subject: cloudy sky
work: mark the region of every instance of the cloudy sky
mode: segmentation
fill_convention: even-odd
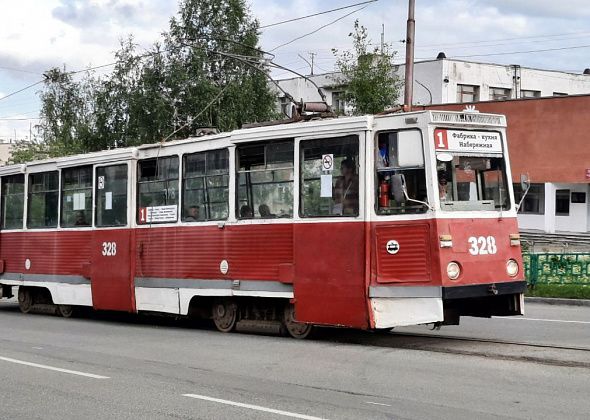
[[[36,123],[39,109],[37,86],[4,99],[6,95],[41,80],[43,72],[53,66],[65,66],[69,71],[111,62],[120,38],[132,33],[141,48],[147,48],[167,29],[169,20],[177,11],[178,0],[2,0],[2,22],[0,29],[0,140],[28,137],[29,126]],[[590,8],[587,0],[416,0],[416,59],[430,59],[443,50],[447,56],[476,61],[511,64],[579,73],[590,66]],[[269,50],[329,23],[335,22],[313,34],[275,50],[276,62],[299,72],[309,72],[309,67],[300,55],[309,60],[310,52],[315,54],[315,73],[333,70],[334,60],[330,48],[350,48],[349,33],[356,18],[369,29],[371,37],[378,44],[383,24],[385,40],[400,52],[399,59],[403,59],[404,45],[398,41],[405,39],[405,23],[407,16],[407,0],[380,0],[375,2],[303,20],[262,29],[261,48]],[[251,11],[263,26],[293,18],[353,4],[363,0],[250,0]],[[290,73],[276,72],[275,77],[290,77]]]

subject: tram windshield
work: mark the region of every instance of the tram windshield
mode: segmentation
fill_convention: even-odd
[[[442,209],[447,211],[506,210],[510,208],[510,200],[508,191],[504,157],[500,156],[476,156],[442,153],[437,153],[437,177],[439,197]]]

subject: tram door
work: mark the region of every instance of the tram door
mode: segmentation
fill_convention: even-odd
[[[129,228],[128,211],[129,198],[128,183],[128,167],[126,163],[96,167],[95,176],[95,224],[96,228],[93,233],[93,242],[91,280],[93,304],[95,309],[127,311],[134,311],[134,304],[133,281],[131,269],[131,232]]]

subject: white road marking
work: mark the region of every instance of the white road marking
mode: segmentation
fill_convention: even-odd
[[[590,321],[583,321],[567,320],[545,319],[536,318],[514,317],[493,317],[496,318],[514,320],[536,321],[547,322],[569,323],[580,324],[590,324]]]
[[[365,401],[365,403],[373,405],[384,406],[391,407],[391,405],[382,403],[367,401]]]
[[[259,411],[271,413],[294,418],[310,420],[327,420],[317,417],[301,414],[269,408],[256,405],[248,404],[241,403],[222,399],[215,398],[202,395],[192,394],[183,394],[183,396],[192,398],[197,399],[229,405],[239,407],[246,408]]]
[[[44,369],[54,371],[75,375],[87,377],[95,379],[109,379],[109,377],[88,373],[77,371],[59,368],[46,365],[29,362],[0,356],[0,360],[12,363]]]

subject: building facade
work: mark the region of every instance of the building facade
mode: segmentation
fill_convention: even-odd
[[[482,101],[561,96],[590,93],[590,70],[578,73],[572,73],[528,68],[515,65],[506,65],[472,62],[442,58],[434,60],[416,62],[414,68],[414,104],[426,105],[446,103],[462,103]],[[344,91],[338,72],[308,76],[325,92],[328,103],[339,113],[346,113],[347,107],[342,99]],[[322,100],[314,84],[300,77],[276,80],[279,85],[297,100],[312,101]],[[284,94],[277,89],[278,107],[284,111],[287,107],[288,101]],[[405,71],[405,65],[396,66],[396,74],[403,79]],[[403,103],[403,91],[396,102]]]

